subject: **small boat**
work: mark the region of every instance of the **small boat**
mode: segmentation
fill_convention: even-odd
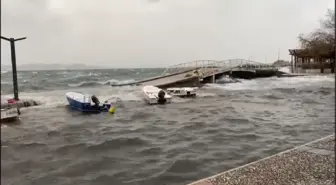
[[[5,122],[12,121],[16,120],[19,116],[20,112],[18,108],[14,107],[10,108],[1,108],[1,122]]]
[[[20,114],[20,110],[14,99],[10,99],[6,101],[6,106],[2,107],[1,110],[1,122],[6,122],[13,121],[17,119],[21,113]]]
[[[196,92],[195,88],[187,87],[184,87],[180,88],[169,88],[168,87],[167,92],[174,96],[183,97],[196,97]]]
[[[108,112],[110,109],[112,104],[113,103],[107,100],[102,104],[101,104],[96,96],[87,94],[84,94],[76,92],[69,92],[65,94],[71,108],[78,110],[82,112],[90,112],[95,113],[104,112]]]
[[[163,90],[157,87],[148,85],[149,86],[144,86],[143,89],[144,98],[147,103],[151,105],[154,104],[162,104],[171,103],[172,101],[172,96],[167,93]]]

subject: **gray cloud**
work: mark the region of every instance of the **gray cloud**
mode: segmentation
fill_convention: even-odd
[[[164,66],[201,59],[215,59],[220,60],[234,58],[251,58],[257,61],[264,62],[266,56],[269,62],[276,60],[279,47],[281,52],[281,58],[288,59],[288,48],[298,47],[297,36],[301,33],[308,33],[319,26],[319,21],[325,14],[328,8],[334,8],[334,0],[283,0],[279,1],[259,0],[254,1],[240,0],[124,0],[36,0],[32,1],[20,0],[2,0],[1,35],[9,37],[18,37],[27,36],[28,39],[17,43],[17,62],[22,64],[37,63],[84,63],[90,65],[105,65],[111,67],[149,67]],[[2,52],[1,57],[3,63],[10,63],[9,44],[1,41]]]

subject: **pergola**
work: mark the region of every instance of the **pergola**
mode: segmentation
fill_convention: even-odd
[[[335,50],[331,51],[315,51],[304,49],[289,49],[289,54],[291,55],[291,59],[292,71],[295,71],[293,70],[298,68],[307,69],[318,69],[322,70],[319,72],[323,73],[325,68],[326,69],[331,69],[331,72],[334,73],[335,65]]]

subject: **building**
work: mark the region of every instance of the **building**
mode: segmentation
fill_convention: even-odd
[[[293,73],[334,73],[335,69],[335,51],[325,52],[324,53],[318,52],[312,52],[308,50],[302,49],[289,49],[289,53],[291,56],[291,69]]]

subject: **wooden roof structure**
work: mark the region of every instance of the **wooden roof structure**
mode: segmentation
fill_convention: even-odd
[[[335,50],[329,51],[314,50],[300,49],[289,49],[289,54],[293,56],[299,57],[312,58],[318,57],[332,59],[330,58],[335,58]]]

